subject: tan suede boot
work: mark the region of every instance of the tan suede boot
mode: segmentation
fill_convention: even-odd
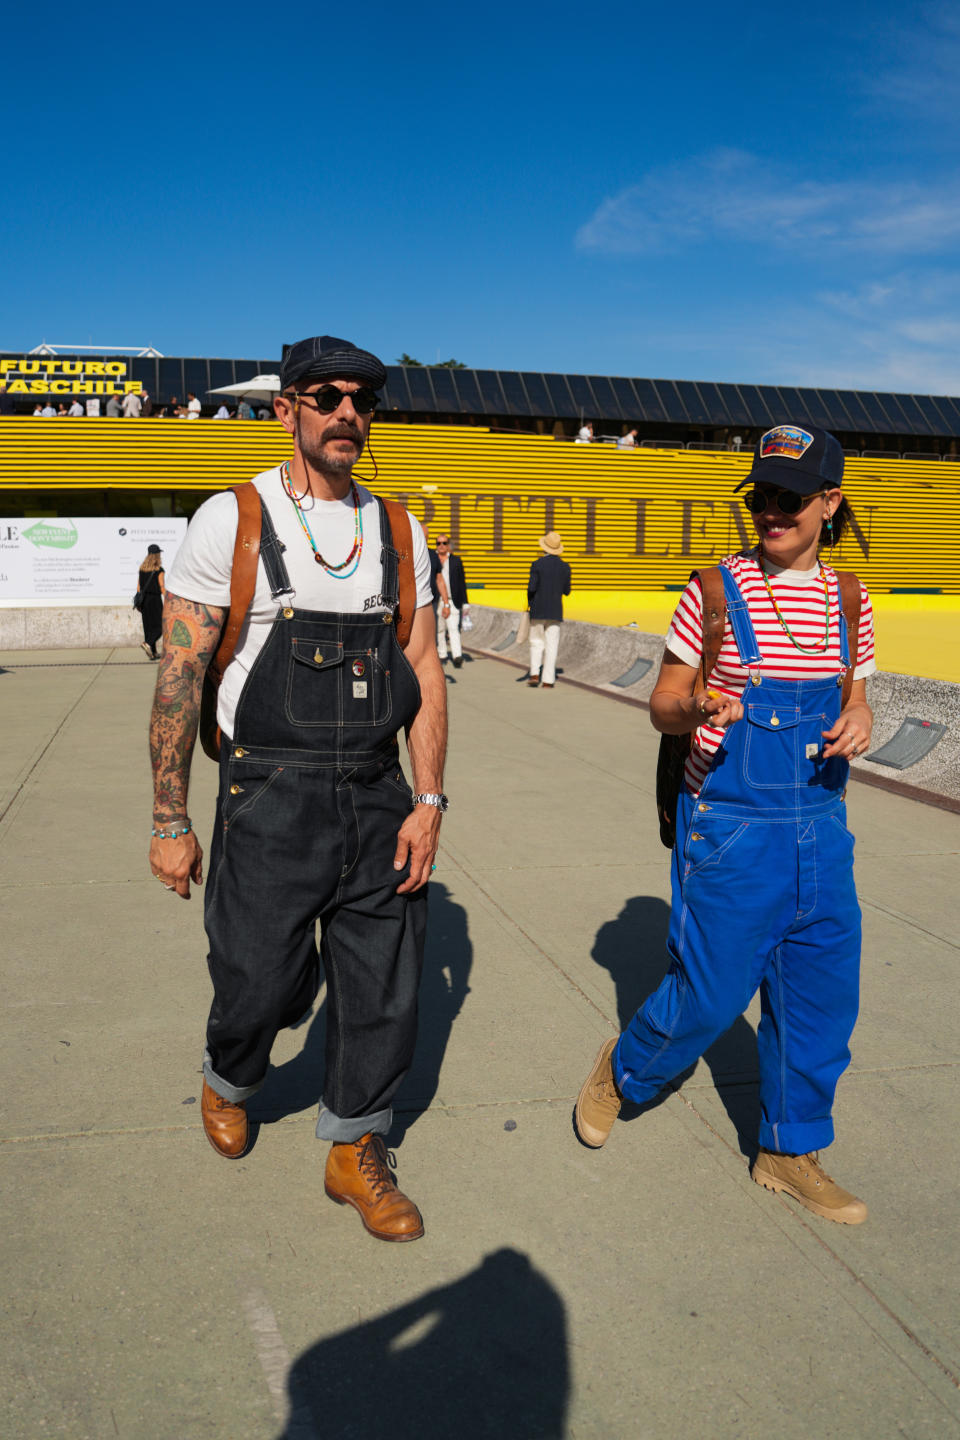
[[[613,1079],[612,1064],[612,1054],[619,1037],[612,1037],[602,1046],[592,1069],[579,1093],[574,1112],[575,1126],[580,1139],[589,1147],[598,1148],[604,1144],[620,1111],[622,1098]]]
[[[333,1144],[327,1160],[325,1176],[325,1193],[337,1203],[350,1205],[357,1211],[367,1232],[381,1240],[401,1242],[414,1240],[424,1235],[423,1219],[414,1203],[398,1189],[389,1169],[385,1143],[381,1135],[369,1133],[352,1142]]]
[[[823,1170],[816,1152],[798,1156],[774,1152],[761,1148],[752,1169],[752,1177],[757,1183],[774,1192],[783,1192],[790,1195],[815,1214],[836,1222],[854,1225],[865,1221],[868,1212],[865,1203],[842,1188]]]

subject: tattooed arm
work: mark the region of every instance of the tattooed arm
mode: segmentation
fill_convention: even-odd
[[[154,827],[159,830],[180,829],[187,815],[187,797],[191,760],[197,733],[203,677],[217,646],[226,609],[189,601],[167,592],[163,615],[163,653],[158,665],[156,688],[150,724],[150,746],[154,785]],[[199,885],[202,879],[202,850],[192,830],[171,840],[152,837],[149,858],[152,872],[183,898],[190,897],[190,880]]]

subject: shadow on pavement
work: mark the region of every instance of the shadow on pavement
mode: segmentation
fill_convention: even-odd
[[[451,900],[447,885],[433,881],[428,886],[428,924],[419,1001],[418,1041],[413,1063],[394,1103],[394,1124],[388,1139],[392,1148],[400,1145],[408,1129],[428,1107],[437,1091],[441,1066],[452,1027],[469,991],[468,980],[474,955],[465,908]],[[263,1089],[246,1104],[251,1127],[273,1122],[319,1104],[323,1086],[325,1053],[326,1010],[325,993],[315,1013],[309,1013],[294,1029],[309,1025],[301,1052],[270,1071]]]
[[[627,901],[617,918],[599,927],[591,954],[596,963],[609,972],[616,986],[618,1021],[621,1031],[666,974],[668,959],[666,947],[670,916],[670,905],[656,896],[634,896]],[[756,1034],[743,1016],[704,1053],[720,1098],[736,1130],[742,1153],[751,1157],[755,1154],[759,1114]],[[642,1106],[624,1104],[620,1119],[630,1122],[660,1104],[692,1075],[694,1067],[689,1067],[652,1101]]]
[[[561,1296],[525,1255],[506,1247],[486,1257],[477,1270],[381,1316],[313,1345],[296,1360],[289,1374],[289,1420],[277,1440],[315,1440],[319,1437],[390,1436],[397,1440],[428,1440],[432,1437],[499,1440],[510,1436],[530,1440],[560,1440],[564,1436],[569,1387],[566,1312]]]

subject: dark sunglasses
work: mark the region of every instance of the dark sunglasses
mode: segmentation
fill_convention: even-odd
[[[329,383],[312,393],[296,392],[296,399],[300,401],[309,400],[315,401],[318,411],[325,414],[334,413],[339,407],[345,398],[349,398],[355,411],[362,415],[370,414],[375,410],[380,398],[376,391],[369,387],[361,387],[353,392],[347,392]]]
[[[807,495],[788,490],[773,491],[757,486],[746,491],[743,498],[746,508],[754,515],[760,515],[772,502],[782,514],[791,516],[797,514],[818,495],[827,494],[826,490]]]
[[[436,543],[438,547],[441,546],[448,546],[450,542],[448,538],[442,537],[437,537]]]

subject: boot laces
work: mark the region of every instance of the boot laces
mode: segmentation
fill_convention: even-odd
[[[797,1169],[813,1179],[818,1186],[825,1182],[833,1184],[832,1177],[828,1176],[819,1161],[819,1152],[810,1152],[802,1156],[797,1156]],[[803,1167],[805,1162],[808,1167],[804,1172]]]
[[[385,1194],[395,1188],[395,1183],[390,1172],[387,1149],[381,1135],[371,1135],[364,1143],[357,1142],[357,1158],[360,1172],[372,1187],[376,1198],[380,1199]]]

